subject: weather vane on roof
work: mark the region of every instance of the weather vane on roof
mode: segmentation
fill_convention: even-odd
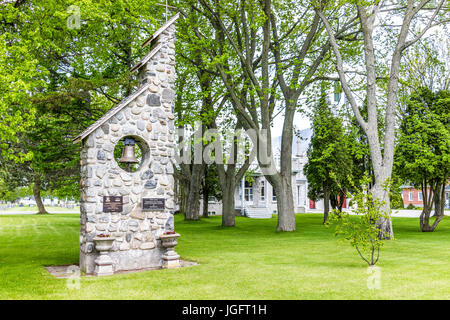
[[[176,7],[168,5],[168,0],[165,0],[165,4],[162,4],[156,3],[156,5],[163,6],[164,6],[166,10],[165,17],[167,23],[168,20],[168,8],[174,9],[178,9]]]

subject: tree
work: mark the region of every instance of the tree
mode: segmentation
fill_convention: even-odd
[[[244,129],[254,131],[254,144],[258,148],[257,159],[261,169],[277,193],[278,218],[277,231],[291,231],[296,230],[291,180],[292,176],[293,117],[298,108],[298,99],[310,83],[314,81],[313,77],[330,48],[327,42],[319,41],[324,28],[319,28],[319,19],[312,9],[302,1],[285,1],[281,2],[245,0],[234,3],[226,1],[186,1],[193,11],[203,13],[202,25],[209,24],[215,31],[214,40],[210,41],[198,28],[199,21],[192,21],[192,36],[204,52],[203,58],[204,64],[214,66],[222,81],[232,102],[232,106]],[[277,102],[280,94],[284,97],[280,100],[284,117],[279,170],[272,153],[271,132]],[[301,17],[292,23],[284,23],[292,19],[284,19],[290,16],[292,6],[303,9]],[[353,24],[350,19],[348,23],[344,23],[339,36],[344,36],[344,32]],[[183,12],[184,17],[189,17],[189,13]]]
[[[41,199],[41,190],[56,191],[60,193],[65,188],[65,195],[71,197],[79,196],[79,157],[78,146],[74,145],[67,137],[73,136],[82,129],[83,122],[79,121],[79,114],[88,104],[85,97],[74,98],[70,97],[63,98],[60,96],[54,100],[49,97],[41,101],[35,101],[36,113],[35,125],[26,132],[19,135],[20,142],[10,144],[12,149],[18,152],[29,152],[34,156],[29,160],[18,163],[4,159],[0,162],[6,173],[5,180],[12,188],[33,186],[33,194],[40,214],[47,213]]]
[[[213,197],[218,200],[222,200],[222,195],[219,182],[216,165],[211,164],[205,166],[205,170],[204,177],[202,185],[203,205],[203,218],[208,218],[208,214],[209,212],[208,207],[209,197]]]
[[[40,166],[47,166],[53,170],[59,165],[60,161],[49,161],[48,156],[55,156],[54,149],[58,158],[63,151],[61,144],[69,144],[63,130],[54,121],[58,122],[54,112],[52,116],[44,110],[48,107],[43,101],[48,98],[48,94],[57,82],[56,70],[61,66],[61,50],[68,42],[62,29],[55,26],[63,20],[59,17],[46,17],[48,11],[39,9],[46,9],[45,3],[29,3],[25,1],[18,1],[2,6],[1,14],[3,18],[0,26],[8,37],[7,55],[15,58],[1,66],[13,67],[12,76],[0,82],[13,86],[17,93],[14,99],[1,100],[7,103],[9,110],[16,110],[13,115],[15,123],[8,120],[3,123],[8,127],[3,137],[7,142],[7,146],[0,156],[0,165],[5,169],[5,180],[11,188],[22,187],[33,185],[34,196],[39,209],[39,213],[47,213],[41,201],[40,191],[46,180],[42,177],[44,169]],[[24,56],[18,56],[14,49],[22,48]],[[50,150],[45,148],[46,143],[55,143]],[[48,137],[53,135],[59,136],[58,142]],[[15,79],[15,72],[20,72],[20,79]],[[50,43],[48,35],[49,30],[53,36]],[[22,67],[29,68],[29,71],[21,71]],[[78,119],[71,119],[73,123],[79,123]],[[51,126],[56,126],[56,130],[50,131]],[[12,132],[16,132],[13,137],[7,135]],[[57,6],[54,10],[62,9]],[[33,77],[28,76],[34,72]],[[21,57],[20,61],[14,60]],[[68,179],[66,174],[63,179]]]
[[[178,162],[178,167],[174,165],[174,171],[175,177],[179,183],[182,199],[180,209],[183,213],[186,220],[200,220],[200,214],[199,205],[202,179],[204,179],[205,173],[205,164],[202,157],[199,162],[195,157],[196,152],[203,155],[203,138],[198,139],[195,133],[183,141],[183,137],[187,131],[189,125],[194,128],[193,122],[200,119],[200,126],[194,129],[203,133],[206,126],[202,118],[208,107],[210,107],[209,102],[211,97],[210,93],[203,91],[207,97],[202,99],[200,117],[194,117],[187,115],[190,109],[184,107],[190,100],[184,100],[183,90],[186,84],[182,83],[181,89],[179,84],[175,104],[175,111],[177,115],[177,125],[180,133],[184,133],[179,138],[180,151],[179,159],[184,159],[187,153],[190,160],[186,162],[182,160]],[[210,90],[205,87],[202,87],[203,90]],[[183,144],[187,142],[187,146]],[[194,154],[194,162],[192,160]]]
[[[400,129],[398,143],[396,147],[395,170],[401,177],[417,186],[422,190],[422,194],[424,206],[420,218],[420,227],[423,232],[433,232],[444,216],[445,187],[450,178],[450,94],[448,90],[434,93],[427,88],[422,88],[412,94],[406,104]],[[434,203],[436,219],[430,226],[430,214]]]
[[[28,11],[24,10],[23,1],[8,2],[0,5],[0,119],[0,151],[2,158],[12,161],[18,162],[30,159],[32,155],[28,152],[18,153],[10,148],[10,142],[18,142],[18,134],[24,132],[33,125],[35,108],[30,99],[32,97],[37,96],[46,85],[44,78],[47,73],[39,64],[38,60],[33,56],[29,54],[35,44],[43,40],[34,28],[36,21],[29,21]],[[17,40],[19,34],[21,41]]]
[[[422,39],[405,54],[405,63],[401,66],[400,81],[402,85],[401,90],[402,97],[407,98],[418,89],[425,87],[434,92],[441,90],[450,90],[450,40],[447,35],[449,31],[447,26],[442,26],[442,30],[436,30],[435,34],[431,37]]]
[[[179,153],[179,162],[175,167],[175,177],[179,181],[182,193],[181,210],[184,214],[186,220],[196,220],[200,219],[199,209],[200,194],[202,190],[201,186],[203,181],[207,178],[206,174],[208,169],[203,156],[203,152],[206,142],[203,137],[197,137],[204,133],[206,129],[210,129],[219,113],[215,110],[216,101],[216,97],[220,95],[220,90],[213,90],[214,76],[208,68],[201,63],[201,53],[198,47],[191,46],[189,42],[185,37],[181,36],[186,41],[182,43],[183,48],[178,47],[177,52],[181,66],[177,68],[181,74],[177,83],[177,93],[175,103],[175,111],[177,115],[177,126],[179,130],[179,144],[180,148]],[[186,141],[183,141],[184,134],[194,132]],[[183,30],[186,28],[186,24],[181,23],[181,34],[184,34]],[[185,155],[188,155],[189,160],[185,162]],[[188,142],[187,146],[182,144],[182,142]],[[203,188],[203,191],[208,191],[208,188]],[[209,203],[204,201],[204,206]]]
[[[1,43],[0,51],[13,58],[0,66],[1,90],[14,84],[16,94],[5,93],[7,108],[0,105],[0,112],[7,110],[2,117],[6,128],[0,142],[7,141],[1,145],[2,153],[0,164],[8,169],[7,179],[15,185],[33,184],[35,198],[41,213],[46,212],[39,195],[42,189],[52,190],[60,195],[78,195],[77,187],[79,179],[79,147],[71,144],[72,138],[97,119],[114,104],[130,93],[135,82],[128,72],[133,63],[142,52],[139,46],[146,36],[151,33],[155,20],[150,18],[158,11],[151,1],[117,1],[110,3],[87,1],[76,1],[72,4],[79,9],[79,25],[72,26],[68,22],[71,18],[66,3],[51,1],[17,1],[1,6],[0,13],[2,19],[0,23],[5,41]]]
[[[369,266],[373,266],[378,262],[380,254],[380,250],[383,244],[383,239],[378,238],[381,231],[381,226],[375,222],[386,217],[390,214],[384,211],[385,205],[372,195],[369,191],[369,177],[365,176],[360,183],[362,189],[356,192],[353,199],[356,204],[356,209],[352,212],[356,215],[351,215],[347,212],[341,212],[334,210],[331,216],[330,225],[335,225],[335,236],[343,236],[344,240],[350,241],[351,246],[355,247],[359,255]],[[384,185],[385,193],[387,188]]]
[[[342,208],[342,202],[346,194],[346,189],[349,184],[349,179],[351,179],[352,165],[345,140],[344,131],[342,120],[333,114],[326,100],[326,96],[323,90],[318,104],[313,111],[312,129],[313,133],[308,150],[308,163],[304,166],[304,171],[308,181],[308,197],[316,201],[322,197],[324,200],[324,217],[323,224],[328,221],[330,198],[333,196],[340,199],[340,208]]]
[[[231,136],[232,140],[229,146],[228,158],[229,162],[216,163],[218,176],[222,192],[222,227],[228,227],[235,226],[235,189],[239,182],[247,171],[250,165],[250,158],[248,154],[248,150],[245,150],[247,154],[243,155],[245,159],[242,161],[238,161],[239,140],[237,136],[241,133],[242,125],[238,119],[234,128],[234,132]],[[225,161],[227,153],[223,152]]]
[[[395,113],[397,104],[399,84],[399,75],[402,56],[405,50],[416,42],[431,28],[446,19],[439,20],[439,13],[442,13],[445,0],[441,0],[437,2],[426,0],[419,1],[407,0],[404,6],[402,1],[385,2],[380,0],[371,4],[364,2],[345,1],[337,7],[335,1],[314,1],[315,10],[325,26],[336,60],[335,66],[343,89],[350,104],[357,120],[363,129],[368,139],[375,178],[375,183],[371,189],[375,199],[380,199],[385,206],[386,211],[390,208],[389,193],[384,192],[382,187],[391,176],[393,167],[395,132]],[[361,114],[360,105],[350,87],[347,74],[348,70],[341,55],[345,48],[342,43],[338,41],[333,25],[339,21],[332,22],[333,13],[341,10],[357,13],[362,34],[364,54],[364,71],[359,70],[365,83],[368,117],[366,121]],[[392,222],[390,218],[380,220],[382,237],[388,238],[393,236]],[[384,110],[383,118],[385,123],[383,140],[379,135],[379,126],[377,114],[381,104]],[[389,71],[377,66],[377,60],[389,61]],[[389,23],[389,19],[394,17],[400,21],[399,31]],[[385,101],[380,102],[378,90],[385,92]],[[381,31],[374,35],[375,23],[381,27]],[[389,49],[393,49],[382,57],[377,57],[376,52],[386,53]],[[376,45],[383,45],[383,50],[377,50]],[[418,21],[425,21],[424,25]],[[386,70],[386,76],[382,72]],[[379,39],[378,43],[374,39]]]

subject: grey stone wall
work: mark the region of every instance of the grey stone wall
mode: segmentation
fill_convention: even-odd
[[[166,230],[166,224],[174,208],[173,174],[172,159],[174,155],[174,121],[173,108],[175,73],[175,26],[172,25],[156,40],[164,46],[141,70],[138,75],[140,86],[149,85],[145,91],[94,131],[82,141],[81,164],[81,223],[80,246],[80,268],[88,274],[93,274],[95,266],[95,260],[98,256],[92,240],[96,235],[104,233],[110,234],[115,240],[110,253],[115,271],[130,270],[153,267],[161,267],[163,250],[159,238]],[[143,152],[142,162],[136,172],[130,173],[120,168],[114,157],[114,149],[117,143],[126,136],[133,136]],[[123,196],[123,211],[119,213],[103,213],[103,196]],[[142,198],[165,198],[165,207],[164,211],[142,211]]]

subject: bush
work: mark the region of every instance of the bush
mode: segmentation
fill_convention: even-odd
[[[403,199],[401,195],[400,196],[392,197],[392,198],[390,203],[391,209],[403,209],[404,207]]]
[[[358,191],[353,199],[358,207],[353,211],[356,215],[350,216],[348,212],[339,212],[337,209],[332,211],[329,223],[336,226],[335,233],[336,236],[343,236],[343,239],[349,241],[351,245],[355,248],[362,259],[370,266],[375,265],[378,261],[380,254],[380,250],[383,244],[383,240],[379,236],[382,232],[380,228],[379,220],[389,218],[389,213],[382,210],[384,203],[377,199],[373,199],[368,187],[369,181],[366,176],[362,182],[362,190]]]
[[[412,204],[410,203],[406,208],[406,209],[410,210],[414,210],[417,208]]]

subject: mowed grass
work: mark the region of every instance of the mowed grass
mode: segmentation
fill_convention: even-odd
[[[419,232],[418,220],[411,218],[393,218],[396,240],[388,241],[382,251],[378,265],[381,269],[380,290],[367,288],[367,267],[351,246],[336,239],[332,230],[321,224],[322,216],[318,214],[297,214],[297,231],[289,233],[276,232],[276,218],[262,220],[243,218],[237,218],[235,228],[220,228],[220,217],[213,217],[197,222],[185,222],[182,216],[176,216],[176,229],[181,235],[176,251],[185,259],[198,262],[199,266],[170,270],[159,270],[100,277],[81,277],[79,289],[69,289],[73,281],[55,278],[47,272],[44,266],[73,264],[78,262],[79,248],[79,215],[0,216],[0,299],[450,299],[450,218],[446,217],[432,234]]]
[[[81,207],[77,206],[76,205],[73,209],[63,207],[53,206],[45,206],[45,209],[50,213],[64,213],[66,212],[79,213]],[[1,210],[0,211],[3,212],[31,212],[36,213],[39,211],[37,207],[38,206],[25,206],[21,207],[17,206],[16,207],[8,208]]]

